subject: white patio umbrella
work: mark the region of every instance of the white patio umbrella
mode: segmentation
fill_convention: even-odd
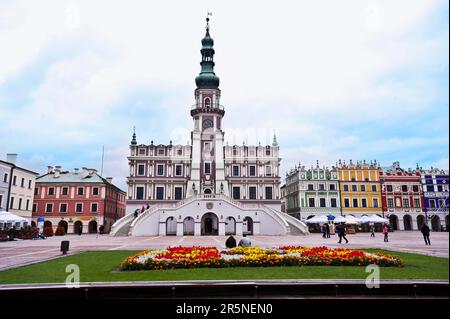
[[[325,216],[315,216],[311,218],[307,220],[306,219],[306,223],[312,224],[317,223],[327,223],[328,221],[327,217]]]
[[[359,219],[353,216],[349,215],[344,218],[346,218],[346,222],[344,223],[349,224],[359,224]]]
[[[339,216],[337,217],[333,220],[335,224],[336,223],[344,223],[348,220],[343,216]]]
[[[18,223],[22,226],[25,224],[23,223],[28,223],[28,221],[27,219],[16,215],[9,212],[4,211],[0,211],[0,224],[4,225],[8,225],[9,223],[12,227],[13,226]]]
[[[386,219],[374,214],[375,215],[373,215],[369,217],[368,216],[369,222],[376,223],[387,223],[389,222],[388,219]]]

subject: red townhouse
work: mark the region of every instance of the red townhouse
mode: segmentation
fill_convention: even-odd
[[[105,232],[109,232],[112,225],[115,221],[124,216],[125,212],[125,207],[126,193],[116,186],[112,184],[112,178],[104,178],[99,175],[95,169],[82,168],[82,170],[76,169],[72,172],[66,171],[62,171],[60,166],[53,167],[49,166],[47,174],[40,176],[36,180],[32,218],[32,224],[36,225],[37,221],[44,219],[44,227],[51,226],[55,231],[58,226],[64,227],[67,233],[78,233],[81,228],[82,233],[96,233],[102,225]]]

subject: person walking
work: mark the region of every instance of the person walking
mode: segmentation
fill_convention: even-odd
[[[423,235],[424,239],[426,245],[431,245],[430,238],[430,229],[427,224],[425,224],[421,227],[421,231]]]
[[[341,244],[343,238],[344,240],[345,238],[346,243],[348,243],[348,239],[346,237],[346,231],[344,223],[340,223],[336,228],[337,228],[337,232],[339,237],[339,242],[337,243]]]
[[[389,235],[389,229],[387,225],[388,224],[385,224],[382,231],[384,235],[384,242],[389,242],[388,233]]]
[[[325,238],[326,238],[326,226],[324,223],[321,228],[322,228],[322,237]]]
[[[375,237],[375,228],[373,224],[371,224],[370,227],[371,237]]]

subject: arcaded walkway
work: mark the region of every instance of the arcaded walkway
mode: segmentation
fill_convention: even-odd
[[[54,237],[43,240],[34,240],[7,242],[0,242],[0,269],[36,262],[62,255],[59,251],[61,240],[70,240],[70,253],[88,250],[129,250],[160,249],[169,246],[190,246],[195,245],[224,247],[226,236],[212,236],[196,237],[192,236],[176,237],[111,237],[107,235],[69,235],[62,237]],[[254,246],[271,247],[287,245],[320,246],[358,248],[379,248],[444,257],[449,257],[449,232],[431,233],[431,246],[425,246],[421,233],[416,231],[397,231],[390,234],[390,243],[384,243],[382,234],[377,233],[375,238],[371,238],[369,233],[360,233],[353,235],[348,235],[349,244],[337,244],[336,235],[328,239],[323,239],[321,234],[312,234],[308,236],[250,236]]]

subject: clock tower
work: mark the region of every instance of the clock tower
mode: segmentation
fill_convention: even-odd
[[[190,113],[193,119],[194,128],[191,133],[192,145],[192,153],[191,176],[187,186],[187,196],[198,194],[223,194],[229,196],[228,184],[225,178],[224,152],[224,133],[221,128],[222,119],[225,113],[224,107],[220,105],[220,98],[221,92],[219,88],[219,78],[214,72],[214,42],[209,33],[209,18],[207,18],[206,33],[202,41],[202,48],[200,51],[202,56],[200,73],[196,78],[195,103],[191,108]]]

